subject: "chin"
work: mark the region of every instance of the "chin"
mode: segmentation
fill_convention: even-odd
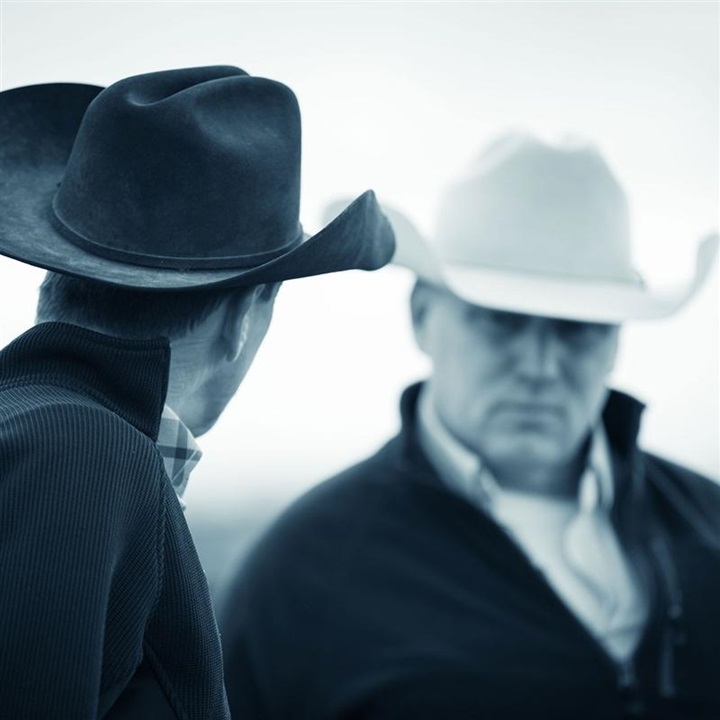
[[[216,416],[215,418],[202,421],[197,423],[192,427],[190,429],[194,437],[196,438],[201,436],[208,432],[216,423],[218,418]]]
[[[198,438],[207,433],[212,427],[212,425],[203,425],[191,429],[192,434],[194,438]]]
[[[196,423],[197,433],[193,428],[193,436],[198,437],[206,433],[213,428],[227,407],[230,398],[221,397],[217,397],[208,401],[204,409],[204,414]]]
[[[504,435],[486,444],[486,455],[491,463],[502,464],[532,464],[542,466],[548,466],[557,464],[566,460],[568,452],[562,443],[559,443],[557,438],[549,434],[530,432],[518,433],[511,437]]]

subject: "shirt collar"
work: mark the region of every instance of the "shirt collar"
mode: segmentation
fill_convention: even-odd
[[[188,428],[171,408],[165,404],[163,409],[158,436],[157,446],[162,456],[165,470],[184,510],[186,505],[182,497],[186,488],[190,474],[200,460],[202,453],[194,437]]]
[[[441,479],[452,489],[473,502],[479,502],[489,510],[499,497],[513,492],[502,489],[480,457],[471,451],[451,434],[437,414],[430,385],[423,385],[417,407],[417,424],[420,443]],[[579,511],[588,512],[599,510],[607,512],[612,506],[614,494],[613,481],[608,441],[602,422],[598,422],[592,433],[586,468],[578,485],[577,503]]]

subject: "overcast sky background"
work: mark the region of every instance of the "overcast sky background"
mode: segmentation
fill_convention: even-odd
[[[677,282],[691,271],[697,239],[718,225],[718,4],[714,2],[513,2],[462,3],[14,2],[1,2],[0,83],[3,89],[31,83],[66,81],[108,84],[128,75],[182,66],[228,64],[287,83],[297,93],[304,121],[302,220],[309,233],[320,229],[323,206],[336,197],[356,196],[371,186],[381,199],[403,208],[425,232],[431,232],[437,196],[444,183],[488,141],[510,129],[529,130],[552,140],[570,131],[597,142],[631,197],[637,266],[650,281]],[[280,293],[272,328],[245,383],[216,428],[200,441],[206,455],[190,483],[187,500],[201,511],[230,514],[247,503],[288,498],[372,451],[398,428],[396,401],[403,387],[427,373],[427,363],[413,345],[406,306],[411,276],[393,267],[374,274],[356,272],[286,283]],[[665,321],[627,326],[613,383],[649,403],[642,436],[646,446],[715,477],[719,476],[718,267],[700,294],[679,315]],[[31,325],[41,271],[1,258],[0,346]]]

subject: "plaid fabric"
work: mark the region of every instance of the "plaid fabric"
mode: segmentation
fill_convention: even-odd
[[[162,414],[157,442],[157,446],[162,456],[166,472],[180,501],[183,510],[187,507],[182,497],[187,485],[190,474],[200,460],[202,453],[193,436],[189,430],[172,409],[165,405]]]

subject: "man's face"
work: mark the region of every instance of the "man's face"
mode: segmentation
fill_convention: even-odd
[[[552,468],[573,461],[600,413],[606,397],[606,379],[613,365],[617,350],[618,326],[563,320],[492,310],[467,303],[447,291],[420,283],[413,293],[412,306],[415,334],[420,346],[431,358],[433,365],[431,383],[436,408],[443,423],[467,447],[481,456],[491,468],[518,467]]]

